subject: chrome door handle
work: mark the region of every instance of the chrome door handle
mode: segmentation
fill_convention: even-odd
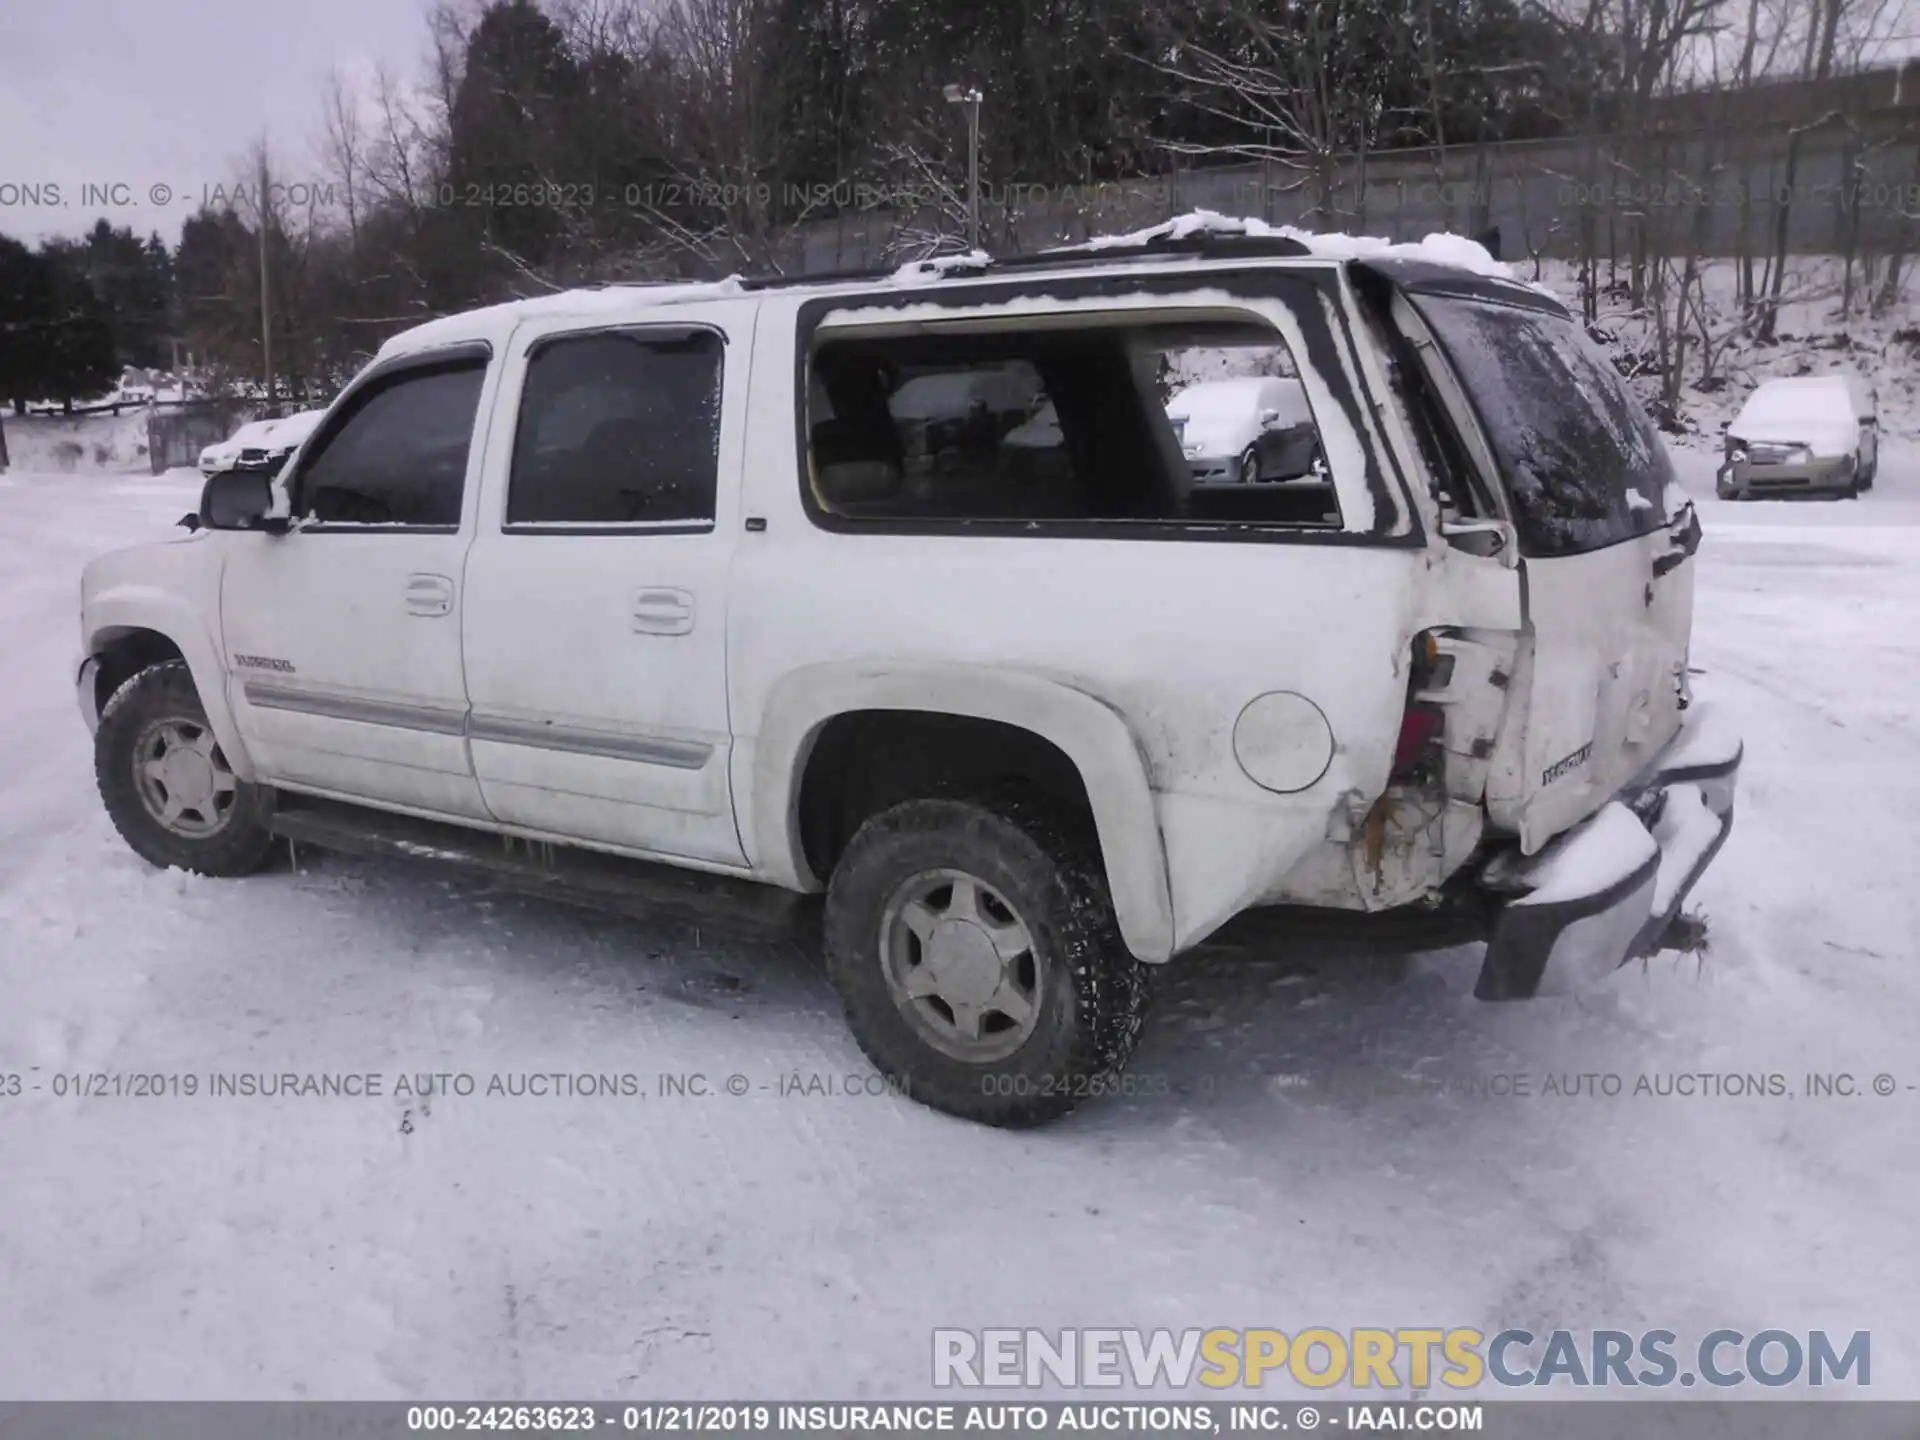
[[[450,578],[434,574],[418,573],[409,576],[406,583],[405,602],[409,614],[430,617],[443,617],[451,612],[454,596],[454,584]]]
[[[647,588],[635,593],[631,614],[633,629],[641,633],[671,636],[690,634],[695,622],[695,597],[685,590],[670,588]]]

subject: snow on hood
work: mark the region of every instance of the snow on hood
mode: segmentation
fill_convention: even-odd
[[[310,435],[327,413],[325,408],[303,411],[273,422],[269,438],[272,448],[278,449],[299,445]]]
[[[1728,430],[1729,436],[1742,442],[1804,445],[1821,458],[1852,454],[1859,444],[1859,419],[1847,378],[1834,375],[1783,378],[1765,381],[1750,395]]]
[[[244,449],[261,448],[272,450],[289,449],[303,442],[327,412],[323,409],[313,409],[278,419],[256,420],[243,425],[227,439],[204,448],[199,458],[203,465],[236,458]]]

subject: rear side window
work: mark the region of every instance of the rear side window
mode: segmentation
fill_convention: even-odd
[[[945,334],[852,334],[823,339],[811,357],[806,418],[812,498],[818,510],[838,521],[874,525],[949,523],[1184,524],[1339,529],[1343,520],[1318,428],[1294,359],[1273,328],[1253,320],[1200,318],[1141,324],[1129,317]]]
[[[723,343],[714,332],[615,331],[559,338],[542,343],[529,358],[516,432],[506,518],[507,525],[614,525],[635,527],[712,522],[716,487]]]
[[[468,460],[486,361],[477,359],[406,371],[369,385],[351,400],[343,418],[329,429],[296,478],[295,513],[323,524],[458,528]]]
[[[1524,553],[1545,557],[1585,552],[1646,534],[1665,523],[1664,496],[1673,474],[1667,451],[1642,408],[1625,389],[1612,365],[1571,318],[1533,309],[1471,299],[1416,295],[1413,302],[1434,332],[1474,406],[1501,473]]]

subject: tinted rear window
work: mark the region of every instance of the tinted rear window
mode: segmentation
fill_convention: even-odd
[[[1570,317],[1470,299],[1413,296],[1418,309],[1434,331],[1473,402],[1500,469],[1525,553],[1542,556],[1589,551],[1648,533],[1665,523],[1663,498],[1673,472],[1664,444],[1603,353]]]

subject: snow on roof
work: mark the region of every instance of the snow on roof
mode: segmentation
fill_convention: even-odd
[[[597,315],[629,315],[639,306],[742,294],[741,277],[731,276],[715,282],[628,284],[566,290],[465,311],[431,320],[391,336],[380,348],[379,358],[485,337],[531,319],[564,318],[591,318]]]
[[[983,251],[976,251],[932,257],[911,262],[898,268],[890,278],[892,283],[902,286],[917,286],[930,284],[942,279],[951,271],[973,269],[991,265],[991,258]]]
[[[1044,252],[1065,258],[1088,252],[1144,246],[1156,240],[1179,240],[1200,233],[1277,237],[1296,241],[1316,257],[1339,260],[1391,258],[1416,259],[1504,279],[1516,279],[1511,269],[1470,238],[1448,233],[1434,233],[1417,242],[1393,242],[1377,237],[1314,233],[1249,217],[1236,219],[1208,210],[1196,210],[1157,225],[1122,234],[1104,235]],[[431,320],[390,337],[379,350],[379,358],[487,337],[528,319],[630,315],[637,307],[743,294],[742,278],[736,275],[712,282],[625,284],[562,291],[463,312]],[[901,287],[931,286],[954,270],[992,270],[991,256],[973,251],[914,261],[897,268],[884,282]]]
[[[1273,225],[1254,217],[1232,218],[1203,208],[1133,232],[1098,236],[1078,245],[1061,247],[1061,253],[1146,245],[1157,240],[1182,240],[1201,233],[1280,238],[1295,241],[1317,257],[1333,259],[1415,259],[1469,270],[1475,273],[1505,279],[1515,278],[1510,267],[1494,258],[1479,242],[1452,233],[1433,233],[1418,242],[1394,242],[1378,237],[1305,231],[1289,225]]]

